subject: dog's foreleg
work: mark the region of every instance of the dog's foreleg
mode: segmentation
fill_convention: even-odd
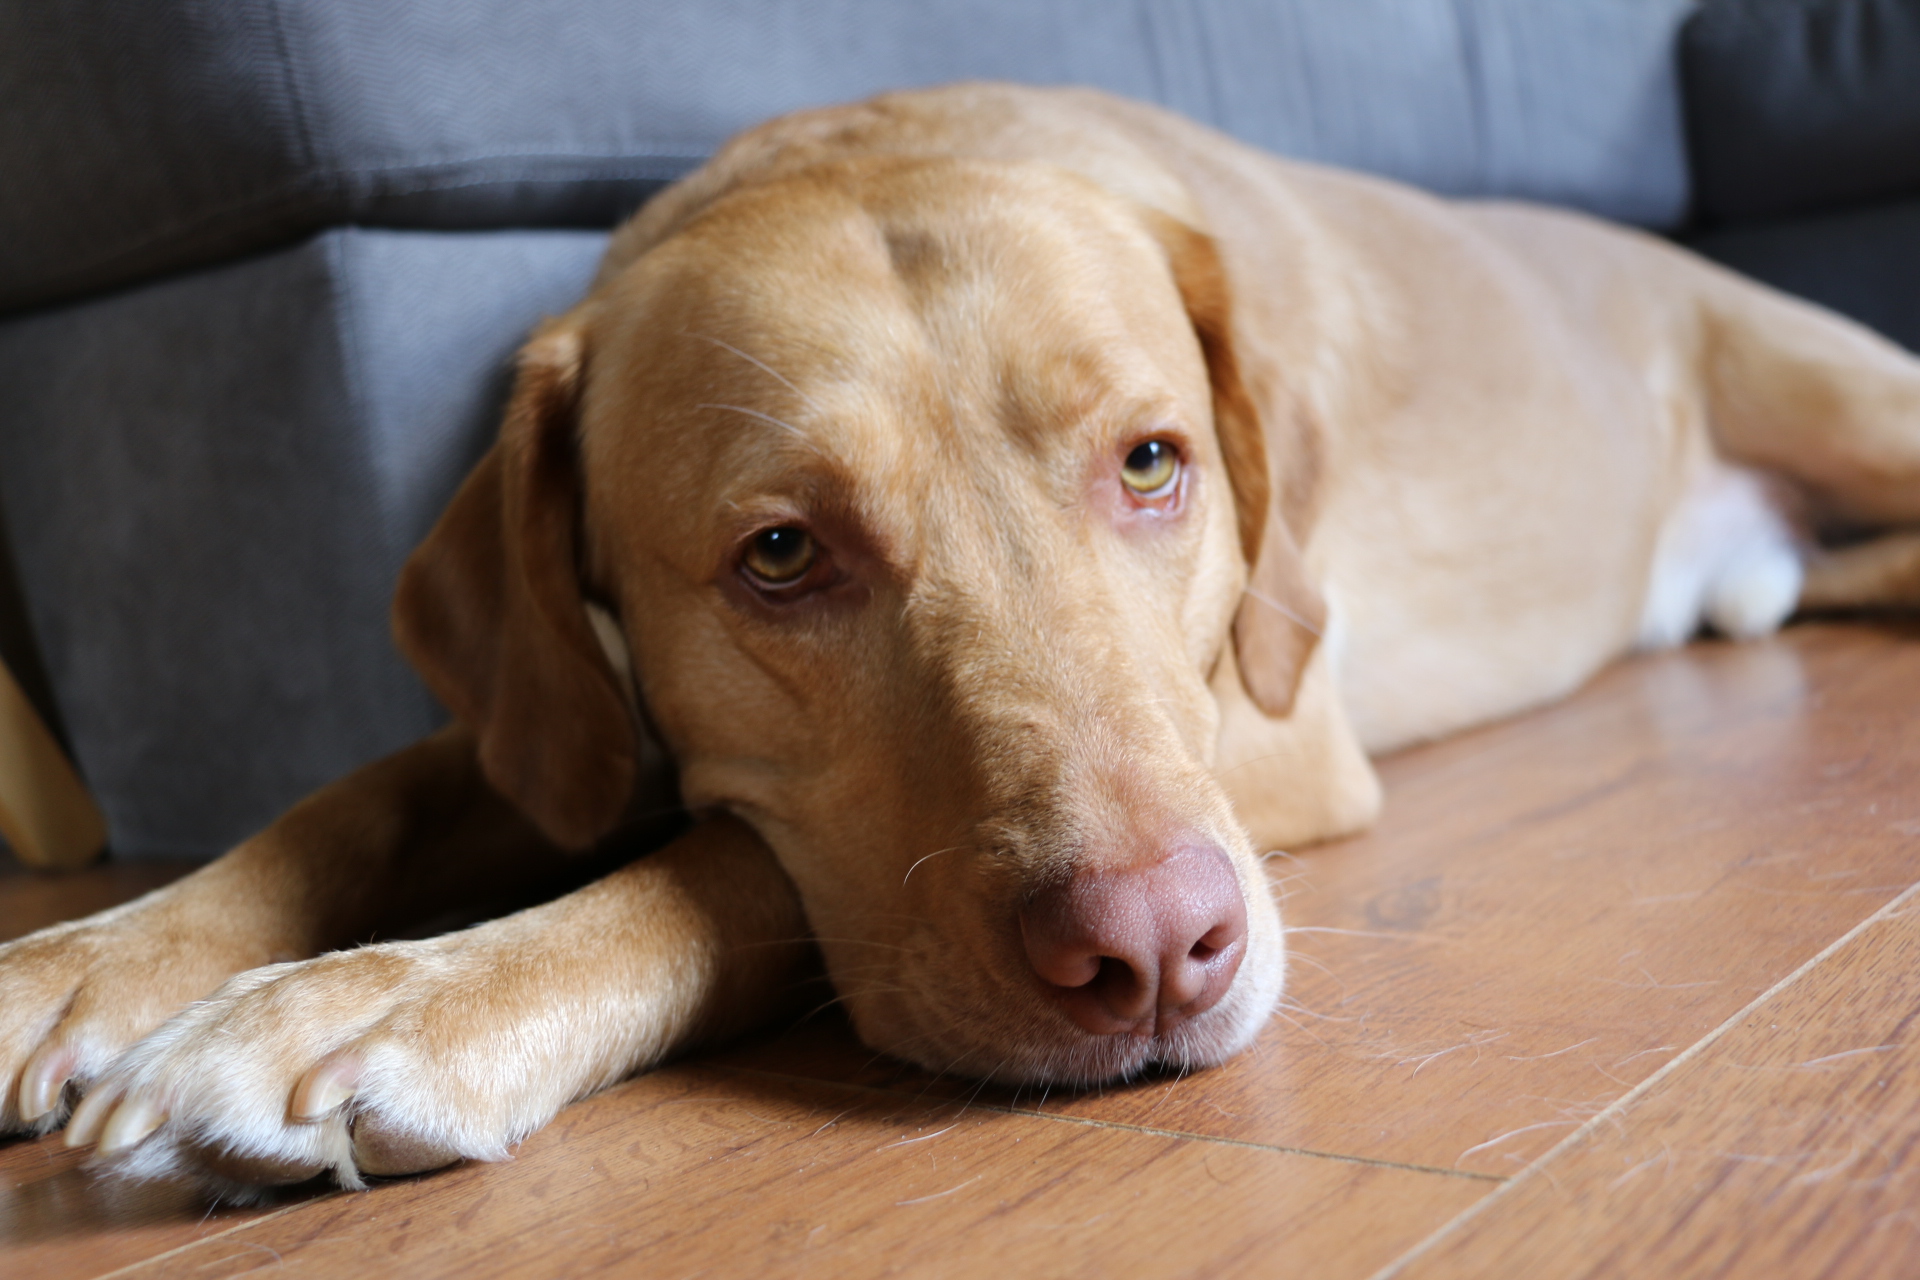
[[[171,1020],[118,1061],[83,1102],[67,1131],[70,1146],[93,1142],[118,1171],[137,1177],[192,1176],[216,1193],[235,1198],[260,1185],[299,1181],[330,1168],[343,1185],[362,1186],[362,1175],[417,1172],[464,1158],[495,1159],[566,1105],[694,1043],[725,1037],[768,1017],[786,996],[808,948],[798,895],[758,836],[734,818],[711,818],[666,847],[571,895],[474,928],[423,941],[384,943],[245,973]]]
[[[269,963],[298,959],[404,926],[430,910],[458,904],[462,891],[550,872],[560,856],[488,786],[479,771],[471,735],[454,727],[366,767],[298,804],[272,826],[206,867],[135,902],[0,945],[0,1132],[57,1126],[69,1102],[116,1057],[188,1001],[206,995],[235,973]]]

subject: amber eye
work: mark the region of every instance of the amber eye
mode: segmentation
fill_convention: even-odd
[[[750,575],[764,585],[777,587],[791,585],[801,579],[813,565],[817,557],[816,543],[805,530],[789,526],[780,526],[761,531],[749,542],[742,562]]]
[[[1168,441],[1155,439],[1146,441],[1134,447],[1126,457],[1122,471],[1122,482],[1134,493],[1142,497],[1160,497],[1170,491],[1178,477],[1180,465],[1177,448]]]

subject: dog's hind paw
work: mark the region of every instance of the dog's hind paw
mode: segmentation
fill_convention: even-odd
[[[1737,554],[1723,567],[1710,585],[1705,604],[1705,618],[1718,632],[1734,639],[1756,639],[1776,632],[1794,610],[1800,598],[1803,575],[1801,560],[1793,547],[1783,541],[1756,543]]]

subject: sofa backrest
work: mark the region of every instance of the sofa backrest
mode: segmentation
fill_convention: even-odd
[[[943,0],[145,0],[39,0],[0,7],[0,209],[0,310],[19,309],[286,242],[338,223],[447,229],[609,225],[740,127],[797,107],[966,77],[1088,84],[1163,103],[1273,151],[1370,170],[1448,193],[1537,197],[1656,227],[1679,221],[1689,200],[1671,49],[1687,0]]]

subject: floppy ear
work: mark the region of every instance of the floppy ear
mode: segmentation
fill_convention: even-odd
[[[476,734],[482,767],[489,781],[563,848],[585,848],[618,825],[635,784],[638,737],[614,672],[592,630],[581,585],[578,540],[581,501],[573,432],[583,353],[581,333],[563,322],[536,335],[521,352],[518,375],[498,440],[461,487],[446,512],[403,568],[392,612],[398,644],[438,698]]]
[[[1326,604],[1307,572],[1295,534],[1275,500],[1280,488],[1267,434],[1237,358],[1233,336],[1231,293],[1214,239],[1164,214],[1153,214],[1148,221],[1168,255],[1173,275],[1203,352],[1211,384],[1215,429],[1234,497],[1241,546],[1249,567],[1249,581],[1232,626],[1236,662],[1245,688],[1256,705],[1268,716],[1282,719],[1291,713],[1301,677],[1325,627]]]

